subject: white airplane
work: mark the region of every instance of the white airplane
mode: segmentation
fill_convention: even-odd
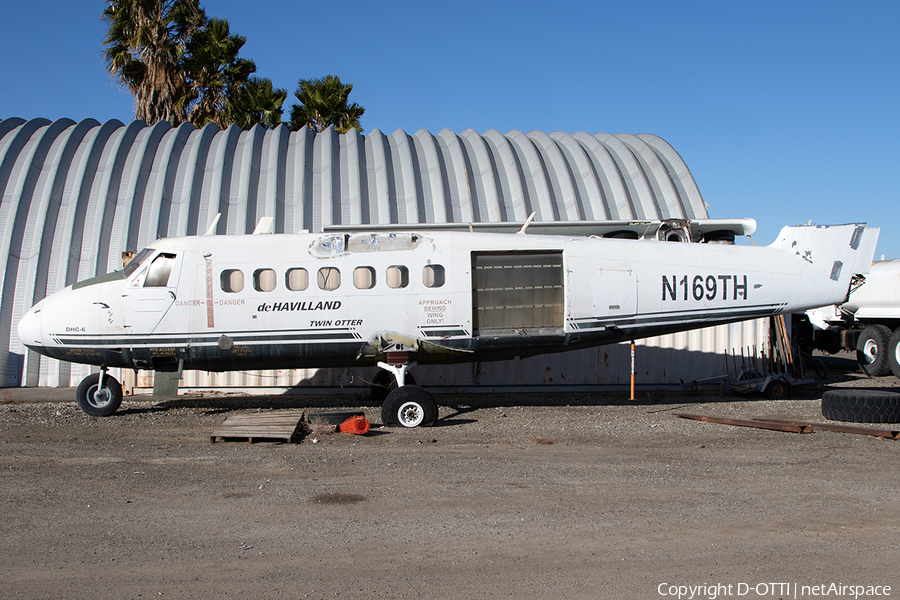
[[[757,224],[751,219],[726,220],[334,227],[319,234],[206,235],[158,240],[135,256],[123,270],[79,282],[43,299],[20,320],[18,334],[25,346],[51,358],[98,366],[101,370],[81,381],[76,400],[88,415],[109,416],[120,406],[122,387],[106,370],[111,367],[173,371],[196,369],[213,371],[377,365],[383,369],[372,390],[383,399],[382,416],[385,425],[432,425],[438,416],[434,397],[406,373],[414,364],[495,360],[589,347],[840,303],[846,300],[852,279],[870,269],[879,230],[863,224],[785,227],[771,246],[734,245],[734,235],[751,235]]]

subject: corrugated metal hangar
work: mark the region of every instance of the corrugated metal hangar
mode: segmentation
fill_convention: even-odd
[[[76,386],[89,368],[48,359],[26,350],[17,339],[16,324],[23,313],[41,298],[76,281],[121,268],[122,252],[137,251],[154,238],[203,234],[220,214],[216,234],[252,233],[260,218],[273,217],[275,232],[320,231],[327,225],[423,223],[521,222],[534,212],[536,221],[708,219],[707,209],[687,165],[671,146],[655,135],[518,132],[442,132],[347,133],[253,129],[180,126],[157,124],[12,118],[0,121],[0,256],[4,256],[0,320],[0,373],[6,373],[5,386]],[[511,389],[524,386],[605,386],[626,384],[631,369],[628,348],[613,346],[493,364],[418,367],[417,380],[430,387]],[[749,322],[642,341],[638,355],[639,383],[659,385],[724,374],[726,350],[759,345],[768,332],[765,322]],[[371,372],[324,369],[228,373],[186,373],[181,387],[363,387]]]

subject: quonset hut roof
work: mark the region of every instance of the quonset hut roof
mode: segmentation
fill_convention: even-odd
[[[367,134],[301,131],[229,128],[225,132],[211,125],[199,130],[188,124],[175,128],[164,122],[149,126],[139,120],[132,123],[12,118],[0,121],[0,256],[4,257],[0,335],[0,375],[6,372],[6,385],[69,385],[68,368],[47,370],[47,360],[34,356],[25,369],[25,350],[17,338],[15,327],[23,312],[44,296],[79,280],[120,268],[122,251],[136,251],[155,238],[203,234],[219,213],[218,234],[251,233],[260,217],[274,217],[274,232],[321,231],[325,225],[468,222],[522,222],[533,212],[537,221],[622,220],[708,218],[704,202],[687,166],[671,145],[654,135],[523,132],[428,131],[383,133],[376,129]]]

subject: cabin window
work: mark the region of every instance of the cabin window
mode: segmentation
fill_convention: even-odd
[[[391,266],[387,268],[386,277],[386,281],[389,288],[395,289],[406,288],[409,284],[409,272],[406,266]]]
[[[158,255],[151,263],[146,279],[144,283],[144,287],[163,287],[167,286],[169,277],[175,264],[176,255],[163,253]]]
[[[303,268],[292,268],[287,271],[286,276],[286,286],[289,291],[303,291],[307,289],[309,285],[309,275],[307,270]]]
[[[339,269],[334,267],[324,267],[319,269],[317,279],[318,287],[323,290],[328,291],[332,291],[338,289],[341,283],[341,275]]]
[[[222,290],[228,293],[237,293],[242,291],[244,286],[244,279],[242,271],[235,269],[230,269],[222,272],[220,277],[221,287]]]
[[[358,289],[370,289],[374,287],[376,282],[376,278],[375,269],[371,267],[358,267],[354,269],[353,278],[354,286]]]
[[[276,289],[277,279],[275,271],[271,269],[266,268],[264,269],[257,269],[254,273],[253,282],[254,280],[254,287],[257,291],[264,292],[270,292]]]
[[[443,265],[426,265],[423,269],[423,282],[426,287],[431,288],[438,288],[443,286],[445,282],[445,273]]]

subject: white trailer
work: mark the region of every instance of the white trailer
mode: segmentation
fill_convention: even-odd
[[[843,350],[856,350],[858,362],[865,373],[876,378],[892,374],[900,378],[900,259],[876,261],[869,272],[851,291],[846,302],[838,306],[832,306],[809,311],[810,320],[815,328],[813,339],[815,347],[833,353]]]

